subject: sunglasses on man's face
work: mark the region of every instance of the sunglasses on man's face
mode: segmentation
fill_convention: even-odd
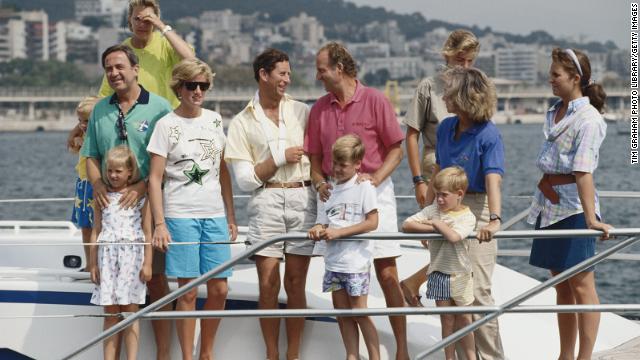
[[[191,91],[195,91],[197,87],[199,87],[201,91],[205,91],[209,89],[211,83],[207,82],[184,82],[184,86],[187,90]]]

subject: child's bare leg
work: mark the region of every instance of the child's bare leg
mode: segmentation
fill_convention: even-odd
[[[83,244],[87,244],[91,242],[90,236],[91,237],[92,228],[88,228],[82,227],[81,230],[82,236],[82,240]],[[84,266],[86,270],[88,263],[88,262],[90,258],[90,247],[88,246],[84,246],[85,259],[85,263]]]
[[[195,333],[195,325],[196,319],[190,318],[176,320],[177,327],[177,331],[182,353],[182,360],[191,360],[193,356],[194,341]],[[196,299],[197,295],[197,288],[194,288],[179,298],[178,299],[176,309],[178,311],[191,311],[195,310]],[[180,287],[184,286],[192,279],[186,278],[178,278],[178,283]]]
[[[113,360],[117,359],[118,352],[120,339],[120,332],[104,340],[103,345],[103,355],[105,360]],[[104,322],[104,330],[106,330],[117,324],[121,319],[118,317],[105,317]],[[118,305],[106,305],[104,311],[105,309],[105,314],[116,314],[120,312]]]
[[[338,317],[342,339],[345,346],[347,360],[359,360],[359,336],[357,324],[352,317]],[[349,297],[345,289],[341,289],[332,292],[333,305],[335,309],[350,309],[350,304]]]
[[[455,323],[455,319],[454,315],[450,314],[440,314],[442,338],[443,339],[447,337],[452,334],[454,329]],[[455,348],[453,344],[445,347],[445,360],[455,360]],[[452,306],[453,302],[450,300],[436,300],[437,307],[441,307]]]
[[[473,332],[469,332],[466,336],[459,340],[459,342],[466,356],[466,360],[476,360],[476,353],[474,336]],[[454,330],[456,331],[463,328],[468,325],[472,323],[472,318],[471,314],[456,314],[455,317],[455,325]]]
[[[376,360],[380,359],[380,349],[377,331],[373,322],[368,316],[353,317],[360,327],[367,347],[369,358],[371,360]],[[352,309],[367,309],[367,295],[363,295],[361,296],[349,296],[349,299]]]
[[[139,323],[140,322],[136,321],[123,330],[123,335],[124,341],[126,348],[127,360],[134,360],[137,358],[139,337]],[[137,304],[121,305],[120,308],[121,312],[137,312],[139,308]]]
[[[207,299],[203,309],[207,310],[223,310],[224,308],[228,290],[226,278],[219,278],[215,279],[212,279],[207,282]],[[220,322],[220,318],[212,318],[210,319],[201,319],[201,335],[200,360],[213,359],[213,347],[217,330]]]

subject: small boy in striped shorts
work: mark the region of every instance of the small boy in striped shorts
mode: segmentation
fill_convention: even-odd
[[[466,239],[475,227],[476,219],[468,207],[461,203],[468,186],[468,180],[463,168],[455,166],[440,170],[432,181],[436,202],[408,218],[403,224],[403,231],[416,233],[437,232],[443,235],[445,240],[430,241],[428,245],[430,252],[430,265],[428,269],[428,276],[426,297],[435,300],[437,306],[465,306],[470,305],[474,302],[472,269],[469,257],[469,245]],[[441,314],[442,338],[447,337],[455,331],[471,323],[472,319],[471,314]],[[468,360],[476,360],[473,333],[470,333],[459,341]],[[454,346],[445,347],[445,359],[455,359]]]

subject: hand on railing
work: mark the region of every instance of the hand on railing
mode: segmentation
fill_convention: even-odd
[[[609,230],[613,229],[614,227],[608,224],[598,221],[588,224],[588,228],[594,230],[598,230],[603,232],[603,234],[600,238],[600,240],[607,240],[612,239],[615,237],[609,235]]]
[[[156,249],[161,250],[159,251],[165,252],[168,250],[169,244],[171,241],[171,237],[166,227],[166,223],[160,223],[156,224],[153,235],[152,246]]]
[[[480,243],[484,242],[488,242],[492,240],[493,239],[493,235],[500,229],[500,223],[497,221],[492,221],[477,231],[476,237]]]

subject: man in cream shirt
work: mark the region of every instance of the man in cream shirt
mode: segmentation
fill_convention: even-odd
[[[258,83],[258,90],[253,98],[243,110],[232,119],[228,131],[225,159],[232,166],[237,183],[242,190],[253,192],[248,205],[249,227],[247,240],[253,244],[290,232],[306,232],[315,223],[316,209],[315,193],[311,188],[309,160],[303,150],[304,133],[309,112],[307,105],[292,99],[284,92],[290,82],[290,68],[288,55],[280,50],[267,49],[255,58],[253,65],[255,78]],[[308,267],[314,244],[309,241],[280,243],[261,250],[255,257],[259,281],[259,309],[277,309],[280,283],[280,259],[285,258],[284,288],[287,294],[287,309],[306,308],[305,286]],[[280,318],[266,318],[259,320],[266,348],[266,359],[279,360],[278,342]],[[305,318],[287,318],[286,322],[288,346],[286,359],[298,359]]]

